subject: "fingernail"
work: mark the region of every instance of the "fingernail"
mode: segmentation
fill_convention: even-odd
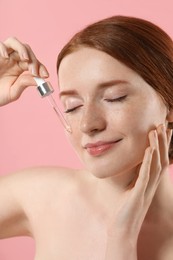
[[[29,58],[28,54],[24,52],[23,54],[22,52],[22,58],[25,60],[29,60]]]
[[[50,76],[49,75],[47,71],[46,70],[42,70],[41,72],[41,76],[46,77]]]

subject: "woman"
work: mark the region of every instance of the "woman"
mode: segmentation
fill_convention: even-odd
[[[172,202],[173,196],[172,184],[169,177],[168,166],[172,159],[171,126],[173,119],[173,93],[172,89],[173,61],[173,43],[169,36],[158,27],[144,20],[130,17],[116,16],[101,21],[91,25],[75,35],[59,54],[57,68],[61,99],[66,113],[66,118],[73,131],[67,135],[80,158],[84,163],[86,170],[77,170],[62,168],[33,168],[10,175],[1,177],[0,186],[0,238],[23,235],[28,235],[34,237],[36,244],[36,260],[72,259],[93,260],[137,260],[172,260],[173,248],[173,226],[172,222],[173,212]],[[1,58],[0,75],[0,104],[5,105],[17,99],[26,87],[35,85],[34,76],[47,77],[48,73],[45,67],[37,59],[29,46],[23,44],[14,38],[10,38],[0,45]]]

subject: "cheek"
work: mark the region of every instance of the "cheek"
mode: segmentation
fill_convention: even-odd
[[[166,107],[161,105],[157,100],[151,98],[151,101],[145,100],[144,101],[139,103],[138,101],[130,106],[126,108],[124,117],[126,116],[127,123],[126,125],[134,131],[137,129],[141,130],[143,132],[148,132],[152,129],[156,128],[159,124],[164,123],[165,123],[166,117]]]
[[[130,132],[134,132],[138,129],[146,129],[146,125],[150,124],[149,123],[148,116],[145,110],[141,109],[140,110],[136,107],[138,106],[127,105],[127,106],[115,111],[109,111],[109,113],[107,116],[109,129],[113,129],[111,130],[117,132],[122,132],[122,134],[124,133],[125,135]]]
[[[128,108],[125,112],[124,117],[126,121],[123,120],[123,115],[121,115],[122,124],[122,128],[127,139],[128,146],[132,148],[131,151],[133,156],[133,152],[140,160],[142,158],[144,151],[149,144],[149,142],[148,135],[150,131],[157,128],[159,124],[165,123],[166,114],[166,110],[165,107],[159,106],[156,102],[152,104],[147,102],[142,104],[142,103],[137,106],[132,106]]]
[[[133,150],[132,152],[136,150],[132,148],[137,148],[138,152],[141,151],[140,158],[142,154],[143,156],[143,152],[148,144],[148,135],[149,131],[155,128],[161,123],[160,120],[160,116],[158,117],[154,111],[154,110],[149,107],[143,105],[135,104],[134,105],[130,105],[128,106],[123,110],[111,115],[110,119],[109,124],[111,131],[112,135],[117,132],[125,138],[127,146]]]

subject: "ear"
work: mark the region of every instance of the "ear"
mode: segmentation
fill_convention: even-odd
[[[173,122],[173,108],[170,108],[167,115],[167,118],[166,118],[169,123]]]

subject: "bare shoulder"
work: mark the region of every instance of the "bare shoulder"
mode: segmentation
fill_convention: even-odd
[[[11,194],[11,198],[15,199],[19,204],[25,204],[27,200],[30,201],[35,198],[40,199],[45,197],[52,192],[57,193],[55,194],[60,194],[62,190],[67,189],[71,186],[75,185],[75,180],[77,180],[77,175],[80,175],[80,170],[66,168],[60,167],[36,167],[32,168],[24,169],[20,171],[0,177],[0,191],[1,197],[5,198],[9,197],[8,194]]]
[[[57,185],[57,182],[62,183],[60,184],[66,183],[66,186],[69,182],[69,184],[73,181],[75,176],[79,174],[80,170],[74,169],[66,168],[55,166],[46,166],[44,167],[35,167],[31,168],[23,169],[14,173],[3,176],[0,177],[0,186],[8,185],[8,189],[9,188],[15,191],[13,192],[19,193],[23,191],[32,187],[32,190],[37,189],[37,191],[42,188],[46,186],[49,188],[50,186],[48,185]]]
[[[46,212],[48,208],[44,208],[52,203],[60,201],[62,199],[64,192],[68,192],[73,189],[75,185],[76,175],[80,175],[79,172],[81,171],[66,168],[56,167],[37,167],[27,169],[14,173],[0,177],[0,230],[1,228],[0,238],[9,237],[19,235],[27,235],[32,233],[31,222],[35,215],[37,216],[41,216],[43,211]]]

